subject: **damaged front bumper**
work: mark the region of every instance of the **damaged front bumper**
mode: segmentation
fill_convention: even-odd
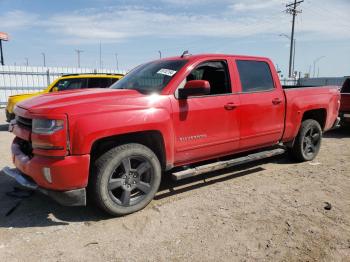
[[[66,191],[61,191],[49,190],[38,186],[36,183],[26,176],[16,168],[5,167],[0,171],[4,174],[16,180],[21,186],[31,190],[36,190],[48,196],[60,204],[64,206],[86,206],[86,189],[84,188],[77,189]]]

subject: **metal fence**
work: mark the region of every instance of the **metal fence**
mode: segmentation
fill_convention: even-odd
[[[18,94],[27,93],[38,91],[44,89],[52,82],[59,77],[65,74],[92,73],[121,73],[125,74],[127,72],[123,70],[104,69],[84,68],[56,67],[43,67],[21,66],[0,66],[0,106],[6,105],[9,96]]]

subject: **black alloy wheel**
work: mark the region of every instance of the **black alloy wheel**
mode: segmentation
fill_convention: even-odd
[[[144,145],[133,143],[118,146],[109,150],[102,155],[95,161],[94,166],[90,175],[89,188],[89,196],[102,209],[112,215],[117,216],[129,214],[137,211],[145,207],[154,197],[158,190],[160,184],[162,171],[160,163],[157,157],[153,151]]]
[[[307,131],[305,133],[303,140],[303,149],[304,155],[308,158],[313,158],[314,155],[317,154],[321,140],[321,135],[322,135],[319,129],[311,125]]]
[[[111,175],[109,179],[108,186],[108,191],[111,197],[118,205],[127,206],[134,205],[138,203],[144,199],[147,194],[151,191],[151,187],[153,176],[154,171],[151,164],[149,160],[143,157],[139,156],[131,156],[123,159]]]
[[[295,139],[292,148],[289,150],[291,154],[296,160],[301,162],[306,161],[310,161],[314,159],[317,155],[320,149],[322,138],[322,129],[320,125],[317,121],[312,119],[308,119],[303,121],[299,130],[298,134]]]

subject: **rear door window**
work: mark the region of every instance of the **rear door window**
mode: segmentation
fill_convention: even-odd
[[[106,88],[110,86],[111,85],[110,78],[89,78],[88,81],[88,88]]]
[[[86,79],[82,78],[76,78],[72,79],[63,79],[59,81],[58,82],[55,86],[56,87],[61,91],[69,90],[78,89],[86,87]]]
[[[240,78],[242,88],[242,92],[257,92],[266,91],[274,89],[274,85],[269,65],[265,62],[260,61],[242,60],[235,61],[236,62]]]

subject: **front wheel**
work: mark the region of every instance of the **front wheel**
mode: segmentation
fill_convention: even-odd
[[[96,160],[94,169],[91,175],[90,192],[90,196],[100,208],[113,215],[117,216],[129,214],[137,211],[147,206],[154,197],[158,190],[161,179],[161,167],[158,159],[152,150],[140,144],[131,143],[118,146],[108,151]]]
[[[309,119],[302,122],[299,132],[290,151],[293,157],[300,162],[313,160],[317,155],[320,149],[322,137],[322,129],[320,125],[317,121],[312,119]]]

